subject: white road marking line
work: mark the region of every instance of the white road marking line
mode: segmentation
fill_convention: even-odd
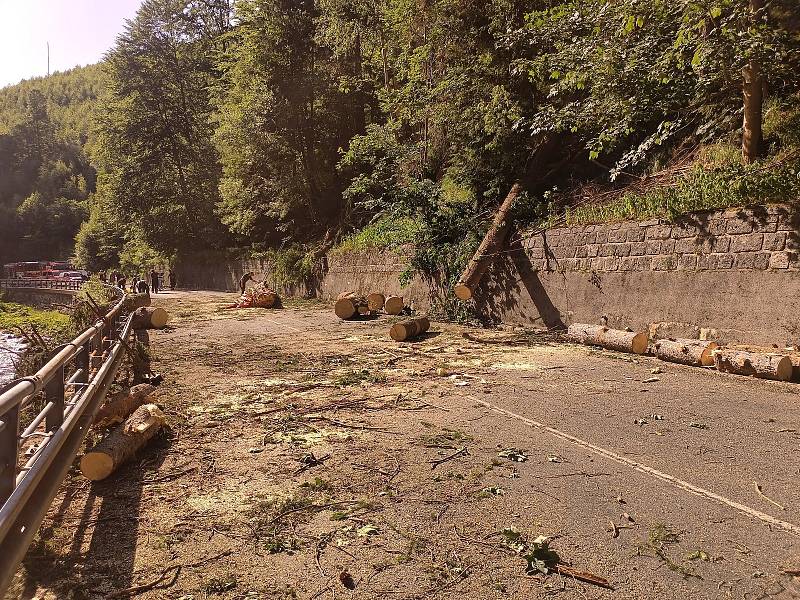
[[[770,515],[668,474],[649,466],[630,459],[554,428],[471,396],[464,396],[499,414],[519,420],[528,425],[545,431],[554,436],[589,450],[594,453],[671,484],[677,487],[734,509],[754,518],[784,530],[800,537],[800,526],[778,519]]]

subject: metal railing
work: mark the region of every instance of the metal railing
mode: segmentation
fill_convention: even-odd
[[[79,290],[83,283],[82,281],[59,278],[13,278],[11,279],[0,279],[0,290],[13,288],[48,289]]]
[[[131,332],[131,316],[125,314],[124,293],[115,287],[122,296],[108,313],[70,342],[55,349],[47,363],[33,375],[13,381],[0,388],[0,598],[4,595],[37,530],[68,471],[92,423],[94,416],[116,375]],[[27,424],[21,423],[21,416],[36,410],[34,403],[39,397],[43,406]]]

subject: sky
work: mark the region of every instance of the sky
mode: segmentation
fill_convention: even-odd
[[[123,29],[125,20],[134,16],[142,0],[0,0],[0,88],[33,77],[47,75],[47,41],[50,43],[50,72],[60,71],[97,62],[101,59],[106,50],[113,46],[117,36]]]

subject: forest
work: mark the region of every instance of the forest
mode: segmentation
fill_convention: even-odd
[[[77,263],[92,270],[146,266],[184,252],[211,249],[276,256],[298,279],[309,273],[317,257],[333,248],[416,245],[409,270],[451,282],[478,244],[498,205],[516,181],[525,190],[513,209],[517,228],[558,221],[587,222],[677,214],[703,208],[795,200],[800,197],[800,19],[795,0],[615,0],[486,0],[146,0],[101,64],[0,90],[0,256],[73,256]]]

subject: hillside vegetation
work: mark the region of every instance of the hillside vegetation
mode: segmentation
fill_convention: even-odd
[[[508,0],[376,0],[238,0],[146,0],[104,61],[105,91],[94,106],[87,141],[97,180],[80,199],[89,214],[77,237],[77,261],[90,268],[145,264],[191,250],[224,247],[259,253],[281,252],[303,274],[323,250],[416,243],[411,268],[446,284],[460,270],[513,181],[520,181],[526,192],[514,209],[518,228],[563,218],[575,222],[678,213],[696,208],[797,199],[800,134],[800,22],[794,0],[722,0],[708,4],[687,0],[554,1]],[[78,131],[71,120],[59,117],[63,130]],[[48,104],[52,120],[57,112],[52,100]]]

